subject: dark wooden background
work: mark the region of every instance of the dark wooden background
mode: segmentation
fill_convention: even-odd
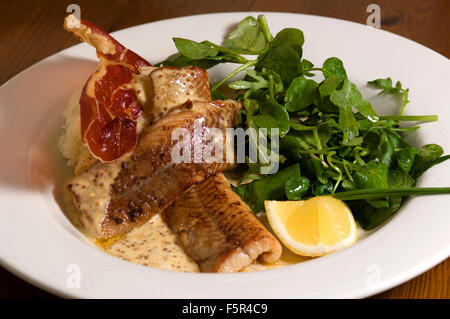
[[[292,0],[288,1],[260,0],[193,0],[189,1],[181,0],[146,1],[142,0],[60,0],[25,1],[21,0],[7,1],[1,0],[0,5],[0,85],[29,66],[50,55],[78,43],[76,39],[61,28],[68,4],[73,3],[80,5],[83,18],[93,22],[109,32],[144,23],[169,18],[203,13],[241,11],[273,11],[302,13],[325,16],[365,23],[367,16],[366,9],[369,4],[376,3],[381,6],[382,28],[418,42],[450,58],[450,0]],[[420,276],[395,288],[376,296],[380,298],[450,298],[450,259],[447,260]],[[19,279],[0,267],[0,298],[52,298],[53,296]]]

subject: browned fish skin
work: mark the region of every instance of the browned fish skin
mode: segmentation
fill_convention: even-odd
[[[175,199],[194,185],[201,182],[212,175],[230,167],[228,163],[174,163],[171,158],[171,150],[178,141],[173,141],[171,137],[173,131],[178,128],[187,128],[193,136],[194,121],[201,119],[203,128],[218,128],[223,129],[237,125],[237,118],[241,105],[234,101],[217,101],[213,102],[189,102],[183,107],[174,110],[168,115],[144,131],[139,138],[138,144],[130,159],[122,164],[122,168],[112,187],[111,200],[108,205],[106,215],[102,223],[103,234],[101,239],[105,239],[128,232],[133,228],[142,224],[171,204]],[[208,144],[206,140],[196,141],[191,143]]]
[[[149,91],[151,103],[152,103],[151,110],[152,122],[156,122],[168,114],[173,108],[182,104],[188,100],[193,101],[211,101],[209,79],[207,71],[198,67],[188,67],[180,68],[169,66],[165,66],[156,69],[150,73],[151,87]]]
[[[246,204],[232,191],[227,180],[223,174],[219,173],[194,187],[180,197],[163,211],[163,217],[171,229],[178,237],[179,242],[189,256],[199,264],[200,269],[204,272],[236,272],[249,265],[260,256],[264,262],[272,263],[280,258],[282,247],[272,234],[265,228]]]

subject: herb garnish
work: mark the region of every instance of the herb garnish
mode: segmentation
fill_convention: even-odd
[[[244,106],[241,116],[242,127],[267,128],[279,128],[281,133],[280,144],[281,167],[278,173],[266,176],[258,175],[258,167],[264,163],[249,164],[243,179],[253,176],[251,183],[241,184],[233,188],[256,213],[264,209],[264,200],[297,200],[319,195],[331,195],[347,202],[361,227],[367,230],[380,226],[397,211],[408,196],[450,193],[450,188],[415,188],[417,180],[427,169],[448,159],[450,155],[443,156],[443,149],[435,144],[428,144],[419,149],[412,146],[403,138],[403,134],[419,127],[400,127],[400,121],[428,122],[437,121],[437,115],[404,116],[410,89],[405,89],[399,81],[394,85],[391,78],[373,80],[367,83],[382,94],[392,94],[400,97],[401,105],[397,116],[379,116],[369,102],[365,100],[355,84],[350,81],[342,61],[336,57],[329,58],[318,68],[303,57],[304,36],[302,30],[291,28],[283,29],[273,38],[264,15],[244,18],[225,38],[223,46],[206,41],[198,42],[186,39],[173,38],[179,52],[158,65],[187,66],[198,66],[207,69],[220,63],[236,63],[241,65],[211,88],[213,98],[226,98],[219,90],[227,81],[240,72],[244,72],[244,79],[227,84],[235,91],[237,99],[243,101]],[[322,74],[323,80],[319,82],[311,78]],[[243,54],[257,56],[252,60],[247,59]]]

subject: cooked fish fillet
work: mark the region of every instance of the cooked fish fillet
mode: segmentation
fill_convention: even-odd
[[[279,259],[282,251],[282,247],[275,237],[266,229],[249,208],[230,187],[229,183],[223,174],[219,173],[194,187],[180,197],[163,211],[163,218],[171,229],[177,236],[179,242],[189,256],[197,263],[203,272],[236,272],[249,265],[259,257],[265,262],[272,263]]]
[[[127,233],[133,228],[141,225],[150,219],[154,214],[159,213],[176,199],[180,194],[214,174],[230,167],[228,163],[206,163],[202,157],[199,162],[194,161],[195,151],[191,152],[191,163],[177,163],[172,160],[172,151],[180,141],[172,140],[172,134],[176,129],[184,128],[191,133],[191,139],[186,141],[193,151],[196,146],[208,146],[214,141],[206,134],[199,134],[193,130],[199,124],[199,132],[208,132],[208,128],[217,128],[223,131],[227,128],[237,125],[237,117],[241,107],[239,103],[230,101],[200,102],[189,102],[173,111],[168,115],[143,131],[139,138],[137,146],[130,158],[122,163],[111,165],[97,164],[86,172],[76,177],[70,182],[69,186],[88,232],[95,238],[104,240]],[[93,202],[92,197],[97,193],[103,194],[98,204]],[[110,185],[105,195],[102,187],[106,184]]]
[[[208,73],[203,69],[196,67],[188,67],[180,68],[169,66],[165,66],[156,69],[150,73],[151,85],[149,92],[149,98],[152,104],[151,109],[152,121],[155,122],[167,115],[172,109],[184,103],[188,100],[193,101],[211,101],[209,81]]]

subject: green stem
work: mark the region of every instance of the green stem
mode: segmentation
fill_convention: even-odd
[[[234,56],[238,61],[238,63],[245,63],[249,60],[244,57],[240,55],[240,53],[234,50],[223,47],[215,44],[209,41],[206,41],[204,42],[218,50],[220,52],[229,54]]]
[[[354,182],[353,178],[348,169],[347,165],[349,165],[347,161],[343,159],[342,162],[343,160],[343,166],[347,176],[352,183]]]
[[[409,102],[408,97],[409,93],[409,89],[407,89],[401,94],[403,94],[402,105],[401,109],[399,113],[400,116],[402,116],[406,106]]]
[[[322,151],[322,147],[320,139],[318,134],[318,130],[316,126],[314,129],[313,127],[313,133],[315,140],[317,144],[317,147],[319,151]],[[319,154],[321,162],[324,167],[328,167],[328,166],[325,162],[324,158],[324,154],[320,153]]]
[[[260,15],[256,18],[259,23],[261,27],[263,34],[265,38],[266,42],[271,42],[273,39],[273,37],[269,30],[267,21],[264,15]]]
[[[450,194],[450,187],[422,187],[424,188],[416,187],[406,187],[402,188],[395,188],[373,189],[364,189],[342,192],[336,193],[332,196],[341,200],[364,200],[381,198],[390,197],[427,195],[446,194]]]
[[[381,116],[380,119],[383,120],[405,121],[409,121],[426,122],[430,122],[439,120],[437,115],[431,115],[411,116],[404,116],[400,115],[398,116]]]
[[[327,161],[330,166],[338,173],[338,179],[332,190],[332,194],[334,194],[338,186],[342,179],[343,174],[339,167],[335,166],[333,162],[332,156],[336,154],[336,153],[337,152],[333,151],[327,154]]]
[[[320,150],[316,149],[302,151],[298,151],[299,154],[326,154],[333,150],[335,150],[339,148],[340,147],[331,147]]]
[[[269,96],[271,100],[274,100],[274,83],[273,76],[271,75],[268,76],[269,84]]]
[[[232,72],[221,81],[214,86],[211,90],[211,91],[215,91],[227,81],[231,78],[239,73],[244,70],[250,67],[255,65],[257,62],[256,60],[252,60],[250,61],[249,61],[239,67]]]

